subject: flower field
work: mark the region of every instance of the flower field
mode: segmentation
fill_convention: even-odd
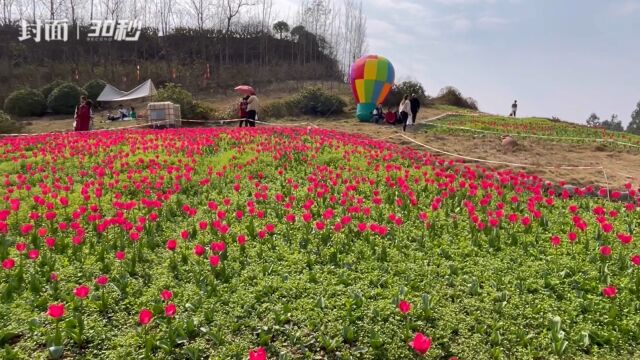
[[[468,133],[473,134],[480,132],[492,132],[504,134],[539,137],[551,141],[578,143],[592,143],[596,140],[607,142],[608,141],[618,147],[637,150],[640,145],[640,137],[629,133],[610,131],[598,128],[590,128],[586,126],[566,122],[552,121],[540,118],[514,118],[495,116],[457,115],[451,115],[436,121],[429,128],[429,132],[448,134]],[[616,143],[619,142],[632,144],[632,146]]]
[[[247,129],[200,129],[61,134],[0,139],[0,167],[2,171],[0,221],[0,358],[161,359],[524,359],[635,359],[640,341],[640,251],[634,231],[640,219],[638,183],[625,186],[633,202],[609,201],[589,188],[557,192],[541,178],[510,170],[496,171],[441,159],[410,148],[327,130],[256,128]]]

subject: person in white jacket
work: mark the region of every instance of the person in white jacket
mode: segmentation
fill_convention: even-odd
[[[405,95],[402,101],[399,106],[399,109],[401,121],[403,125],[403,131],[406,132],[406,128],[408,120],[411,114],[411,104],[408,95]]]

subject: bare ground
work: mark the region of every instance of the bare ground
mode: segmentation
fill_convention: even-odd
[[[511,151],[502,147],[500,137],[492,135],[436,135],[426,133],[425,120],[445,113],[443,109],[426,109],[420,113],[419,124],[408,127],[406,135],[421,143],[453,154],[480,159],[530,165],[531,167],[512,167],[541,177],[554,182],[564,181],[568,184],[579,186],[590,185],[610,186],[616,188],[622,188],[625,183],[631,182],[636,186],[640,181],[640,151],[626,150],[604,146],[600,144],[568,144],[528,138],[517,138],[518,146]],[[418,148],[435,153],[399,136],[386,138],[402,132],[402,127],[358,122],[353,119],[303,119],[298,122],[309,121],[320,127],[347,132],[364,134],[375,139],[386,137],[385,141]],[[24,132],[31,133],[58,131],[68,131],[71,127],[72,119],[32,119]],[[106,123],[99,114],[95,123],[95,129],[130,126],[145,123],[131,121]],[[605,167],[601,169],[544,169],[544,167],[560,167],[563,166]],[[498,169],[510,167],[506,165],[487,164],[487,167]],[[442,155],[443,158],[456,158],[448,155]]]

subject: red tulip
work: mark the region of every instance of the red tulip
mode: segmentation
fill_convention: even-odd
[[[117,251],[115,254],[115,257],[117,261],[123,261],[125,258],[125,252],[121,251]]]
[[[220,241],[222,242],[213,242],[210,247],[211,249],[211,251],[219,253],[224,252],[226,248],[226,245],[224,241]]]
[[[640,255],[635,255],[631,256],[631,262],[636,266],[640,266]]]
[[[170,251],[175,251],[177,246],[177,244],[176,240],[171,239],[167,241],[166,245],[166,249]]]
[[[607,257],[611,255],[612,251],[611,247],[607,246],[603,246],[599,248],[601,249],[599,250],[601,255]]]
[[[241,234],[237,236],[237,241],[238,245],[243,246],[245,245],[246,241],[246,236]]]
[[[55,282],[59,281],[58,280],[58,275],[55,273],[53,271],[50,275],[50,281]]]
[[[194,254],[197,256],[201,256],[205,253],[206,249],[201,245],[200,244],[196,244],[194,247]]]
[[[171,291],[166,289],[162,291],[160,295],[162,300],[165,301],[170,301],[168,300],[172,299],[173,295]]]
[[[17,242],[15,246],[16,250],[20,253],[24,253],[22,252],[26,251],[27,244],[22,242]]]
[[[266,351],[263,347],[259,347],[259,348],[251,350],[250,349],[249,356],[249,360],[267,360],[267,355]]]
[[[617,289],[613,286],[611,286],[604,288],[602,291],[603,296],[610,298],[612,298],[616,297],[617,293]]]
[[[100,275],[96,280],[96,284],[100,286],[104,286],[108,284],[108,277],[104,275]]]
[[[404,314],[407,314],[411,309],[411,304],[408,302],[404,300],[403,300],[399,302],[398,307],[399,311]]]
[[[49,237],[45,239],[45,245],[50,249],[55,247],[55,239],[50,237]]]
[[[172,303],[170,303],[165,306],[165,317],[167,317],[171,318],[175,316],[176,312],[176,305]]]
[[[82,285],[76,288],[75,287],[74,294],[75,296],[80,299],[83,299],[87,297],[90,291],[89,287],[85,286],[87,285]]]
[[[5,270],[9,270],[13,268],[15,265],[15,260],[11,258],[8,258],[2,261],[2,266]]]
[[[35,249],[33,249],[29,251],[28,254],[29,259],[34,260],[34,261],[38,259],[39,255],[39,250]]]
[[[213,267],[217,267],[219,265],[220,261],[220,257],[216,255],[213,255],[209,257],[209,261],[211,266]]]
[[[560,237],[556,235],[553,235],[551,238],[551,242],[552,246],[556,247],[560,245],[561,241]]]
[[[51,318],[58,319],[64,316],[65,311],[64,304],[60,303],[62,304],[50,304],[48,307],[47,315],[51,317]]]
[[[421,333],[417,333],[414,338],[410,343],[410,345],[418,354],[423,355],[427,353],[431,346],[431,339],[430,339],[423,334]]]
[[[148,309],[144,308],[140,311],[139,316],[139,323],[142,325],[146,325],[152,320],[153,316],[153,313]]]

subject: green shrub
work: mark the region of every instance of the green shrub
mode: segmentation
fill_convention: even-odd
[[[280,100],[269,103],[264,106],[261,111],[261,115],[266,118],[283,118],[289,116],[293,116],[298,115],[296,109],[294,102],[291,98],[287,100]]]
[[[13,120],[10,116],[5,113],[1,111],[0,112],[0,133],[4,134],[11,133],[18,133],[20,132],[22,128],[22,124],[19,123]]]
[[[179,85],[172,83],[167,83],[158,91],[153,100],[157,102],[171,102],[180,105],[182,118],[187,119],[207,119],[211,117],[213,113],[213,109],[206,105],[194,101],[191,93],[184,89]]]
[[[66,83],[68,83],[62,80],[55,80],[41,88],[40,91],[45,99],[48,99],[49,95],[58,87]]]
[[[73,114],[77,105],[79,104],[80,98],[82,95],[86,95],[86,91],[71,83],[65,83],[53,90],[47,100],[47,104],[55,114]]]
[[[434,99],[436,104],[447,105],[474,110],[478,110],[478,105],[476,100],[469,97],[465,98],[459,90],[452,86],[448,86],[440,90],[438,96]]]
[[[182,115],[185,118],[196,120],[207,120],[213,117],[213,114],[215,114],[215,110],[211,107],[205,104],[198,102],[194,102],[192,112],[189,117]]]
[[[40,91],[32,89],[22,89],[14,92],[7,97],[4,104],[4,111],[12,115],[19,116],[41,116],[46,112],[47,106],[45,100]]]
[[[344,109],[347,105],[345,101],[339,96],[328,93],[319,87],[312,87],[302,90],[293,100],[293,105],[299,113],[306,115],[319,116],[335,115],[344,113]]]
[[[432,103],[432,99],[426,94],[424,89],[421,83],[414,81],[405,81],[398,84],[395,84],[385,100],[382,105],[385,107],[392,107],[390,108],[398,107],[400,103],[405,95],[416,95],[420,101],[423,106],[429,105]]]
[[[89,81],[88,83],[83,86],[85,87],[83,87],[87,94],[88,99],[92,100],[93,102],[97,101],[98,96],[99,96],[104,89],[107,83],[102,80],[97,79],[95,80]]]

